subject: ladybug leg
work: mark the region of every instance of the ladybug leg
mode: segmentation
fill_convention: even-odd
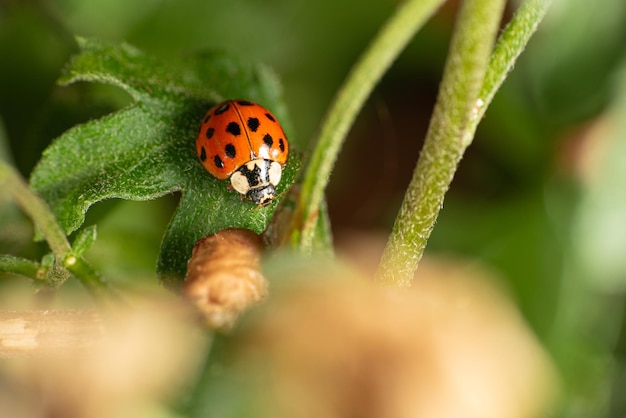
[[[283,198],[282,197],[286,195],[290,190],[288,189],[276,195],[275,200],[279,200]]]

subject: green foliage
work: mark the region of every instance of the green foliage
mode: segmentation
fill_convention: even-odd
[[[96,225],[92,225],[80,230],[77,235],[72,244],[73,252],[75,256],[82,256],[92,246],[95,241],[97,237],[97,230]]]
[[[286,117],[280,98],[278,83],[270,71],[261,66],[246,65],[219,53],[199,55],[175,64],[161,62],[128,45],[119,46],[88,39],[78,39],[81,51],[71,62],[60,81],[65,84],[83,81],[106,83],[121,87],[134,99],[133,104],[113,114],[72,128],[56,140],[46,151],[31,176],[31,185],[47,201],[62,227],[68,234],[79,228],[89,207],[103,199],[118,198],[133,200],[149,200],[174,192],[182,192],[180,204],[165,234],[157,269],[165,280],[175,280],[184,274],[188,257],[195,241],[201,237],[227,227],[243,227],[261,233],[266,227],[277,204],[262,209],[249,202],[242,202],[239,195],[229,190],[227,183],[213,178],[200,165],[195,154],[195,138],[201,118],[210,105],[227,98],[247,98],[258,102],[271,109],[283,121]],[[292,184],[298,167],[297,158],[293,152],[277,192],[282,193]]]
[[[45,236],[51,248],[31,243],[32,227],[27,215],[43,231],[35,215],[20,212],[4,184],[0,185],[0,253],[16,254],[0,257],[0,277],[5,272],[41,279],[38,284],[59,285],[71,274],[96,289],[102,285],[98,275],[136,285],[141,274],[152,280],[154,259],[160,250],[158,272],[171,283],[179,279],[196,238],[227,226],[245,226],[258,232],[266,228],[276,206],[258,209],[209,175],[198,165],[193,145],[199,119],[210,104],[229,97],[244,97],[263,103],[279,116],[292,144],[305,145],[345,73],[392,8],[394,2],[310,2],[237,0],[219,5],[201,0],[128,4],[122,1],[53,1],[49,7],[29,2],[0,6],[0,55],[6,64],[0,70],[0,113],[7,135],[0,129],[0,158],[27,174],[50,139],[65,131],[46,152],[32,176],[32,185],[46,200],[63,229]],[[427,248],[431,254],[443,253],[495,267],[528,322],[555,360],[564,380],[564,403],[557,416],[622,416],[626,335],[623,307],[625,270],[624,209],[624,108],[624,71],[614,78],[616,68],[623,66],[626,8],[622,0],[556,2],[519,61],[515,59],[540,19],[520,20],[521,13],[547,0],[526,0],[509,23],[520,31],[502,30],[480,96],[487,105],[499,90],[484,119],[485,104],[466,128],[471,135],[480,121],[479,135],[463,157]],[[312,246],[316,254],[332,249],[330,218],[335,232],[388,230],[409,180],[401,165],[412,166],[417,158],[421,121],[428,118],[448,46],[452,8],[445,8],[412,40],[369,99],[359,98],[350,118],[360,114],[348,142],[355,146],[343,152],[331,177],[324,175]],[[197,389],[184,397],[193,404],[191,416],[205,415],[204,404],[219,410],[228,402],[254,416],[236,378],[222,367],[219,339]],[[79,39],[79,51],[64,72],[61,89],[53,84],[62,64],[78,46],[68,31],[112,40],[126,39],[159,59],[128,46]],[[294,138],[276,78],[265,67],[247,64],[261,60],[282,74],[292,117],[301,134]],[[590,178],[576,167],[598,148],[605,152]],[[237,51],[247,62],[216,52],[179,59],[181,52],[207,48]],[[276,228],[298,210],[293,195],[286,194]],[[291,157],[281,187],[282,192],[292,183],[300,161]],[[391,162],[389,174],[372,169],[371,152]],[[355,160],[365,161],[380,183],[372,183]],[[160,240],[178,196],[180,201],[159,249]],[[276,290],[277,273],[265,264],[264,269]],[[591,140],[579,124],[591,122],[595,128]],[[292,254],[281,259],[280,269],[294,265]],[[340,205],[349,206],[350,219],[341,219]],[[372,110],[379,107],[389,111],[389,121]],[[339,116],[343,128],[347,133],[353,121]],[[397,155],[383,155],[383,147],[397,148]],[[98,268],[94,271],[83,261],[83,253]],[[88,224],[98,223],[98,241],[92,246],[96,229]],[[357,215],[374,208],[365,222]],[[608,111],[613,124],[597,116]],[[24,281],[3,280],[5,288]],[[75,234],[71,246],[65,242],[69,233]],[[329,157],[328,147],[318,152]]]

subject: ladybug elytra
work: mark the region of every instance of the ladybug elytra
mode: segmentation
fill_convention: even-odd
[[[281,126],[271,112],[258,104],[245,100],[230,100],[214,106],[208,110],[202,122],[196,141],[196,150],[200,161],[206,170],[218,179],[229,179],[233,189],[260,206],[268,206],[276,196],[276,187],[280,181],[283,168],[288,158],[289,144]]]

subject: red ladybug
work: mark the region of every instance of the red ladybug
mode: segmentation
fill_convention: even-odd
[[[260,206],[268,206],[276,196],[276,187],[280,181],[283,168],[288,158],[289,144],[282,128],[270,111],[255,103],[244,100],[230,100],[216,105],[209,109],[204,118],[196,142],[197,154],[204,168],[218,179],[230,179],[231,187]]]

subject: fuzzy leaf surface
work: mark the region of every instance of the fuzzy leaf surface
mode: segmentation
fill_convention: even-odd
[[[195,138],[203,115],[212,104],[231,98],[243,98],[255,101],[270,109],[281,121],[289,137],[289,128],[276,77],[266,67],[243,63],[221,53],[206,53],[173,63],[160,61],[126,44],[116,45],[88,39],[78,39],[80,51],[70,62],[60,80],[63,85],[83,81],[111,84],[120,87],[132,97],[133,103],[127,107],[107,116],[73,127],[58,138],[47,148],[31,176],[31,185],[47,202],[68,235],[83,224],[86,212],[92,204],[107,199],[150,200],[175,192],[181,192],[181,200],[163,239],[157,270],[164,281],[175,284],[183,277],[193,244],[200,238],[227,227],[247,228],[259,233],[265,229],[276,207],[276,202],[262,209],[227,188],[228,182],[215,179],[202,168],[195,154]],[[293,182],[299,166],[298,158],[292,152],[277,192],[283,193]]]

